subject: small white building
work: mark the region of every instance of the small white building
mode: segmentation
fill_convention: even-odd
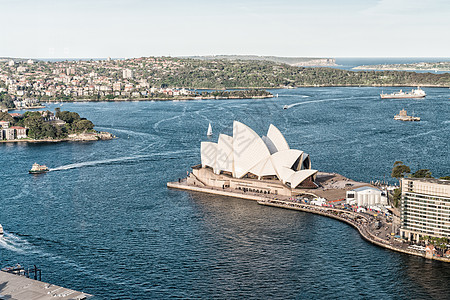
[[[346,192],[346,203],[348,204],[360,206],[364,206],[369,207],[367,206],[382,205],[387,205],[387,197],[382,191],[378,189],[373,187],[365,186]]]
[[[124,69],[123,72],[123,77],[124,79],[133,78],[133,71],[130,69]]]
[[[318,197],[320,198],[314,198],[311,202],[312,205],[321,206],[326,205],[327,203],[326,199],[324,198]]]
[[[4,129],[10,128],[9,127],[9,121],[0,121],[0,127]]]

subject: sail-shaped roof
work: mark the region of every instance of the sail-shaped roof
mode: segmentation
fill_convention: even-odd
[[[216,174],[220,174],[222,171],[231,172],[234,178],[241,178],[248,173],[252,173],[260,178],[264,176],[277,176],[280,181],[294,188],[304,181],[317,173],[317,170],[310,170],[311,167],[309,155],[300,150],[290,149],[284,137],[281,133],[274,125],[270,125],[267,136],[262,138],[250,128],[241,122],[234,121],[233,126],[233,137],[222,134],[219,135],[218,143],[206,142],[201,142],[201,159],[203,167],[207,166],[212,168]]]
[[[225,171],[233,173],[233,166],[234,162],[233,155],[233,138],[230,136],[224,134],[220,134],[219,136],[216,157],[216,164],[214,170],[216,174],[220,174],[221,171]]]
[[[212,142],[201,142],[201,162],[203,167],[207,166],[212,167],[216,166],[215,165],[217,150],[217,144]]]
[[[281,151],[290,149],[290,148],[287,142],[282,134],[277,127],[276,127],[272,124],[271,123],[268,130],[267,137],[270,139],[277,149],[277,151]]]
[[[262,160],[267,158],[271,154],[261,137],[249,127],[242,123],[237,121],[235,121],[233,125],[233,141],[234,175],[235,177],[240,178],[247,174],[251,168],[258,164]]]

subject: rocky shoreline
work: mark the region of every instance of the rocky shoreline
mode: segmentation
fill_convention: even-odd
[[[24,139],[6,140],[0,140],[0,143],[48,143],[69,142],[73,141],[78,142],[94,141],[105,140],[111,140],[117,137],[108,132],[91,132],[93,133],[70,134],[67,138],[59,139],[53,139],[49,138],[45,139],[32,139],[28,138]]]

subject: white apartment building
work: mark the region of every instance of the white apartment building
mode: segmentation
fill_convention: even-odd
[[[129,69],[124,69],[123,72],[123,78],[125,79],[134,77],[133,76],[133,71]]]
[[[402,178],[401,183],[402,192],[401,205],[401,223],[400,234],[402,238],[418,241],[422,236],[445,237],[450,238],[450,180],[415,178]]]

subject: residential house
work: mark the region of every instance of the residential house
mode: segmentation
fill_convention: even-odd
[[[7,121],[0,121],[0,124],[1,128],[5,129],[9,128],[9,122]]]
[[[13,126],[10,128],[15,130],[15,135],[17,140],[18,139],[27,138],[26,128],[18,126]]]
[[[15,138],[15,129],[13,128],[5,128],[7,129],[3,129],[3,135],[6,140],[14,140]]]

